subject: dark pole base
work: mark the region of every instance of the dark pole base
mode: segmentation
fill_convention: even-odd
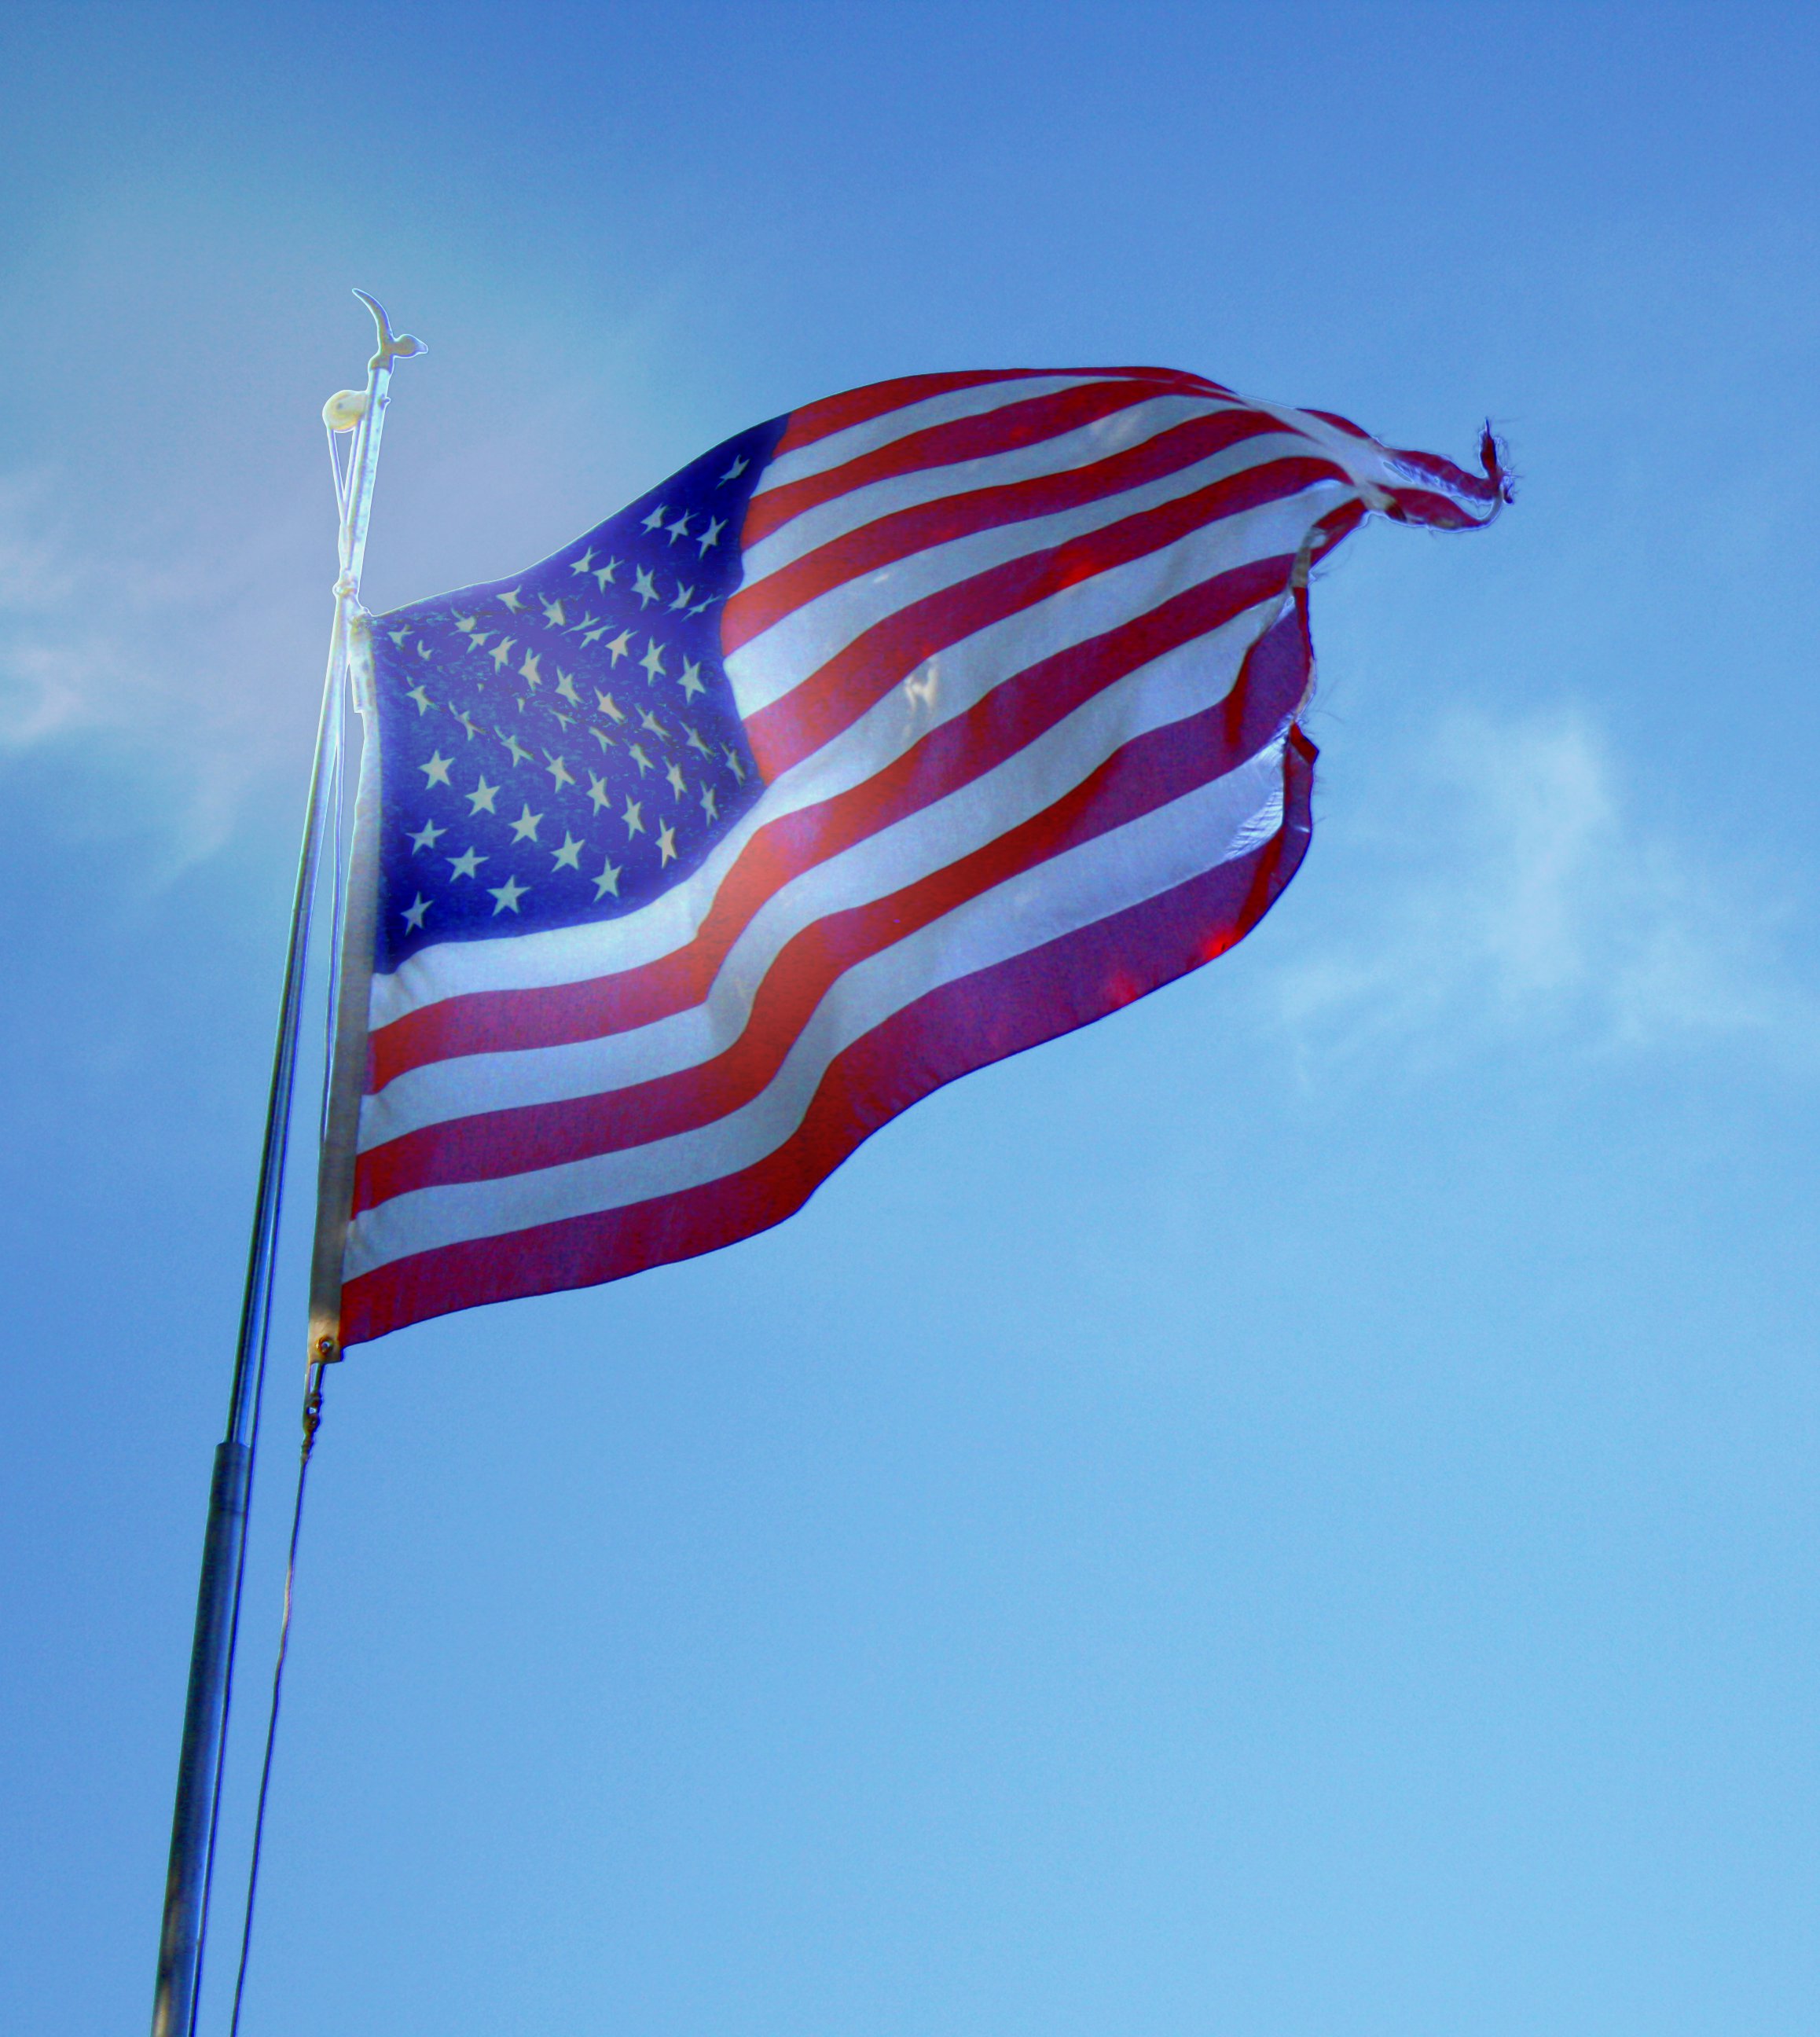
[[[191,2037],[194,2016],[202,1913],[206,1892],[211,1822],[218,1767],[236,1583],[245,1533],[251,1453],[244,1445],[225,1441],[216,1450],[185,1715],[153,2021],[153,2037]]]

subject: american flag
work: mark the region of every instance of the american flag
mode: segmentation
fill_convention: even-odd
[[[348,1345],[467,1306],[607,1280],[733,1242],[791,1215],[870,1132],[943,1083],[1103,1015],[1212,958],[1255,926],[1294,874],[1307,848],[1314,749],[1296,720],[1311,687],[1307,571],[1369,512],[1440,528],[1489,522],[1506,492],[1489,433],[1478,476],[1432,456],[1389,450],[1339,417],[1258,403],[1187,372],[1121,368],[946,373],[879,384],[817,402],[731,439],[580,539],[525,572],[372,622],[379,785],[367,1081],[344,1249],[339,1338]]]

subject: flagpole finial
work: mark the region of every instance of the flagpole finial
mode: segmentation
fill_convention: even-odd
[[[424,342],[413,334],[393,333],[385,308],[369,293],[356,289],[352,293],[368,309],[375,324],[379,346],[368,362],[365,387],[338,391],[323,405],[322,416],[330,438],[338,501],[342,512],[341,576],[334,588],[338,599],[349,600],[357,596],[375,472],[391,378],[395,361],[428,352]],[[335,449],[335,440],[341,434],[351,434],[352,444],[345,455]]]
[[[352,293],[366,306],[375,320],[379,347],[369,363],[369,373],[388,371],[394,360],[410,357],[428,351],[425,343],[410,334],[393,334],[384,308],[370,294],[357,289]]]
[[[357,289],[352,293],[367,307],[375,322],[378,342],[377,350],[369,361],[368,385],[363,389],[342,389],[330,396],[323,407],[323,423],[332,434],[353,431],[368,412],[376,389],[388,378],[395,361],[427,353],[427,346],[413,334],[394,334],[385,308],[370,294]]]

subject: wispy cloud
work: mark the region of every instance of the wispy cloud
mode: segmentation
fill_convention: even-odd
[[[59,622],[75,591],[77,578],[53,523],[53,493],[47,475],[0,475],[0,746],[15,749],[43,739],[81,717],[83,701],[93,691],[93,647],[78,648],[68,627]]]
[[[236,656],[241,603],[210,582],[222,561],[197,557],[186,569],[125,541],[85,548],[73,535],[76,517],[52,473],[0,475],[0,757],[21,762],[56,750],[66,773],[107,757],[119,765],[108,782],[127,787],[126,808],[110,802],[109,828],[145,826],[158,839],[152,866],[168,873],[220,845],[251,788],[270,766],[291,716],[260,733],[244,693],[223,681],[244,659]],[[62,811],[73,829],[93,824],[94,812],[79,799]]]
[[[244,448],[229,442],[116,476],[92,455],[0,474],[0,762],[31,769],[55,750],[71,792],[62,825],[142,833],[155,882],[218,848],[242,822],[300,809],[329,626],[334,530],[326,465],[285,440],[281,463],[256,436]],[[502,570],[564,540],[645,483],[651,459],[594,461],[567,447],[543,402],[507,433],[463,431],[445,451],[411,445],[389,495],[370,595],[376,607]]]
[[[1789,963],[1782,935],[1791,910],[1720,833],[1686,841],[1642,811],[1607,737],[1585,713],[1565,709],[1524,720],[1455,715],[1404,770],[1394,799],[1394,818],[1353,841],[1355,867],[1343,900],[1347,924],[1274,977],[1267,993],[1299,1045],[1330,1056],[1391,1046],[1429,1056],[1512,1032],[1569,1040],[1604,1052],[1748,1036],[1805,1053],[1820,1038],[1820,1009]]]

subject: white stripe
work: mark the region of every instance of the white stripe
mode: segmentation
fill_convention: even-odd
[[[813,806],[864,782],[931,731],[968,710],[1015,671],[1020,671],[1142,614],[1214,573],[1296,551],[1310,525],[1333,505],[1326,489],[1265,505],[1066,588],[1034,607],[1006,617],[926,661],[846,731],[776,780],[688,880],[626,917],[500,939],[441,943],[419,950],[394,973],[375,978],[372,1022],[376,1030],[417,1009],[467,993],[549,987],[591,981],[648,964],[694,939],[727,872],[759,828],[771,819]],[[1213,660],[1221,631],[1199,640]],[[1250,641],[1244,615],[1225,626]]]
[[[1063,543],[1179,499],[1262,463],[1255,445],[1246,442],[1170,474],[1073,508],[970,534],[928,548],[840,585],[794,609],[724,659],[739,711],[747,719],[787,694],[872,628],[904,607],[1016,559],[1049,551]],[[1331,482],[1307,484],[1298,493],[1305,499],[1310,488],[1339,486]],[[1217,534],[1223,525],[1218,520],[1204,527]]]
[[[1287,406],[1244,399],[1244,406],[1265,411],[1282,421],[1286,428],[1305,436],[1351,477],[1369,509],[1381,512],[1391,507],[1387,489],[1399,484],[1407,478],[1376,439],[1355,436],[1308,412]],[[1431,480],[1424,485],[1437,486]]]
[[[806,871],[783,886],[759,909],[732,946],[702,1002],[635,1029],[591,1041],[451,1058],[409,1070],[366,1101],[361,1123],[362,1151],[427,1125],[481,1113],[592,1096],[699,1065],[721,1054],[745,1032],[757,992],[787,942],[826,915],[868,904],[961,860],[1060,799],[1131,740],[1201,712],[1225,696],[1246,648],[1275,611],[1275,603],[1218,633],[1223,642],[1197,638],[1125,676],[984,776]]]
[[[847,491],[801,512],[744,550],[742,585],[750,587],[821,546],[885,516],[954,495],[1083,469],[1156,436],[1187,421],[1236,407],[1229,403],[1184,395],[1171,395],[1137,404],[1062,433],[967,460],[891,475]]]
[[[844,974],[797,1039],[778,1075],[758,1098],[715,1123],[637,1147],[504,1179],[413,1189],[357,1218],[351,1228],[345,1277],[351,1279],[410,1254],[621,1207],[709,1182],[753,1164],[782,1144],[799,1124],[825,1070],[836,1054],[926,993],[1138,904],[1266,843],[1282,823],[1282,745],[1276,744],[1229,775],[1123,828],[1097,837],[1016,877]]]
[[[765,470],[753,499],[780,487],[840,466],[912,433],[961,418],[980,415],[1014,402],[1104,380],[1101,376],[1065,372],[1050,376],[987,383],[931,397],[874,417],[774,458]]]

